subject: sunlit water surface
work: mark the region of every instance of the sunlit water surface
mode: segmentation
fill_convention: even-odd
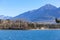
[[[0,40],[60,40],[60,30],[0,30]]]

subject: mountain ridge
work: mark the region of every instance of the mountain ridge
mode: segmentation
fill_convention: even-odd
[[[46,4],[46,5],[39,8],[38,9],[26,12],[15,17],[13,18],[18,19],[25,19],[25,20],[34,22],[41,21],[45,21],[46,19],[46,21],[50,20],[54,20],[56,18],[60,18],[59,14],[60,16],[60,8],[58,8],[50,4]]]
[[[5,19],[3,20],[8,19],[13,18],[9,16],[0,15],[0,19]]]

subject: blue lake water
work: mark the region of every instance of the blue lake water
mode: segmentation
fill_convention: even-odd
[[[0,40],[60,40],[60,30],[0,30]]]

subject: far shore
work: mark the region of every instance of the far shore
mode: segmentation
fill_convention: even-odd
[[[60,29],[23,29],[26,30],[60,30]],[[1,30],[18,30],[18,29],[0,29]],[[19,31],[20,30],[22,29],[19,29]]]

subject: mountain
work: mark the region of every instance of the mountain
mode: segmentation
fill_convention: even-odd
[[[23,19],[29,21],[35,22],[44,21],[54,21],[56,17],[57,18],[60,18],[60,8],[58,8],[50,4],[47,4],[35,10],[29,11],[21,14],[13,18],[14,19]]]
[[[12,18],[12,17],[1,15],[0,14],[0,19],[8,19]]]

